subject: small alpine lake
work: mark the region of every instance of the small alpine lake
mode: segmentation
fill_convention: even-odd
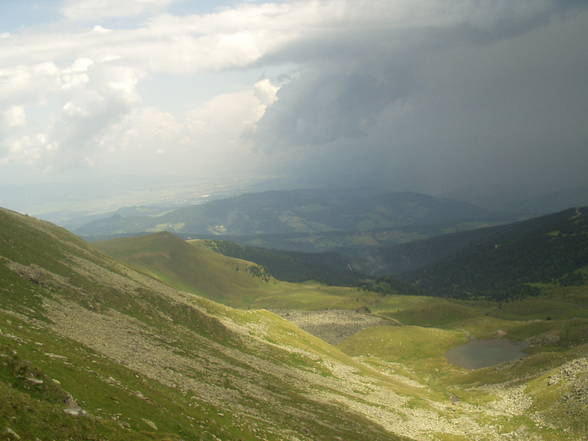
[[[516,343],[506,339],[486,339],[482,340],[474,339],[467,343],[450,349],[446,354],[446,358],[451,364],[468,369],[476,369],[496,365],[505,362],[517,360],[527,355],[523,350],[528,346],[526,343]]]

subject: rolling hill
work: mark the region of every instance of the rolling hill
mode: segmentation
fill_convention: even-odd
[[[96,220],[76,229],[76,233],[86,236],[103,236],[144,232],[168,231],[196,235],[211,235],[234,236],[304,234],[335,232],[355,232],[381,230],[409,226],[414,228],[477,221],[488,218],[488,212],[469,203],[412,193],[391,193],[370,189],[347,189],[343,190],[313,190],[273,191],[261,193],[253,193],[227,199],[212,201],[202,205],[185,207],[155,215],[139,215],[136,211],[119,212],[109,218]]]
[[[196,240],[185,241],[170,233],[156,233],[145,236],[119,239],[94,243],[95,246],[111,256],[121,260],[177,288],[195,293],[234,307],[296,308],[305,309],[307,304],[320,305],[324,308],[358,308],[364,305],[364,298],[358,298],[358,289],[333,286],[324,286],[316,282],[311,282],[302,284],[285,282],[272,277],[265,267],[242,259],[226,256],[213,249],[208,241]]]

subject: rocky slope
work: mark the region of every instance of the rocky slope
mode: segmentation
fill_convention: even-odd
[[[580,360],[587,355],[582,336],[587,324],[579,319],[572,323],[497,322],[512,335],[531,326],[530,335],[559,332],[562,355],[550,355],[542,349],[519,364],[470,373],[443,362],[443,347],[479,334],[482,325],[459,323],[463,330],[428,330],[410,326],[371,326],[343,340],[342,351],[270,312],[262,310],[238,310],[175,288],[108,257],[59,227],[8,211],[0,211],[0,429],[3,439],[76,440],[323,440],[528,440],[580,440],[588,431],[582,424],[586,411],[580,401],[587,371]],[[425,339],[409,351],[401,343],[413,341],[416,335]],[[541,348],[549,348],[549,339],[537,343]],[[553,405],[553,399],[568,402],[567,406]],[[378,339],[390,334],[396,336],[382,343]],[[566,424],[565,437],[559,424]]]
[[[5,392],[0,419],[0,429],[15,439],[66,439],[85,432],[87,426],[94,428],[81,439],[293,439],[341,439],[389,440],[402,438],[385,430],[380,424],[345,406],[333,405],[323,394],[337,396],[345,389],[353,395],[352,387],[377,387],[388,380],[365,376],[365,369],[341,353],[272,314],[265,312],[239,312],[174,289],[108,258],[66,232],[49,224],[1,210],[0,317],[0,383]],[[339,369],[352,378],[351,382],[343,381],[333,372]],[[52,430],[42,431],[43,424],[53,424]]]

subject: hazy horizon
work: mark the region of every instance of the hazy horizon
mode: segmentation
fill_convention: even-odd
[[[223,195],[267,189],[297,188],[378,187],[393,191],[411,191],[460,199],[484,206],[499,206],[563,190],[587,187],[588,93],[585,43],[588,39],[588,5],[576,0],[446,1],[441,0],[397,1],[298,0],[294,1],[88,0],[36,1],[4,0],[0,5],[0,206],[37,212],[104,209],[144,203],[191,202],[211,192]]]

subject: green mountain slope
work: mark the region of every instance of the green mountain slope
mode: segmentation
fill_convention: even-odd
[[[212,250],[198,242],[191,244],[169,233],[158,233],[150,235],[100,242],[95,244],[99,249],[112,256],[130,263],[143,270],[178,288],[186,290],[194,290],[220,300],[226,297],[260,290],[269,280],[269,275],[260,267],[245,261],[228,258]]]
[[[362,307],[373,295],[359,297],[359,291],[353,288],[323,286],[315,282],[302,284],[290,283],[278,280],[271,276],[263,266],[237,258],[226,256],[212,249],[209,242],[197,240],[185,241],[169,233],[156,233],[151,235],[98,242],[94,245],[111,256],[126,262],[177,288],[195,293],[234,307],[295,308],[299,309],[314,308],[333,308],[352,309]]]
[[[452,234],[381,249],[377,259],[380,274],[386,272],[395,276],[381,278],[373,286],[398,285],[398,280],[411,284],[406,286],[408,291],[437,296],[462,297],[482,297],[502,300],[528,295],[538,295],[540,283],[554,283],[564,285],[583,284],[587,279],[583,268],[588,266],[588,208],[573,208],[562,212],[506,225]]]
[[[213,249],[224,255],[254,262],[266,268],[275,277],[281,280],[292,282],[302,282],[313,280],[332,285],[348,285],[357,284],[362,276],[353,269],[351,258],[335,253],[306,253],[269,249],[238,244],[233,242],[220,240],[209,240],[204,242]]]
[[[584,392],[588,379],[588,286],[550,287],[544,297],[514,301],[507,304],[410,296],[380,296],[347,288],[289,284],[235,268],[235,264],[257,269],[254,264],[218,254],[201,242],[186,243],[169,234],[159,234],[126,243],[109,244],[137,260],[132,267],[112,259],[58,227],[0,209],[0,436],[4,439],[75,440],[299,440],[490,440],[580,441],[588,435],[588,408]],[[365,299],[381,319],[378,326],[361,329],[332,346],[267,311],[233,309],[160,282],[167,270],[169,283],[186,283],[192,272],[201,271],[189,282],[225,295],[232,301],[313,309],[312,318],[334,317],[342,327],[347,316],[335,310],[321,317],[319,309],[335,304],[347,307]],[[485,338],[499,335],[528,344],[528,356],[520,361],[472,371],[452,365],[444,358],[445,351],[472,338]]]
[[[240,312],[173,289],[110,259],[63,230],[37,220],[2,210],[0,214],[0,377],[0,427],[4,439],[79,440],[128,439],[276,440],[291,439],[341,439],[390,440],[402,438],[385,430],[376,422],[346,406],[334,405],[321,397],[321,393],[355,393],[332,373],[328,365],[359,369],[355,381],[361,381],[366,370],[338,351],[274,315],[266,312]],[[382,382],[373,376],[370,381]]]
[[[493,240],[494,235],[500,230],[501,226],[495,226],[447,234],[442,234],[435,237],[423,238],[409,242],[390,246],[385,246],[369,251],[363,258],[372,265],[364,265],[366,272],[371,271],[371,275],[397,275],[417,270],[432,264],[452,258],[467,249],[475,247],[479,244]]]
[[[551,215],[541,217],[502,227],[497,227],[491,235],[462,250],[454,257],[431,265],[404,278],[415,282],[424,292],[438,295],[464,297],[480,296],[501,299],[537,294],[540,290],[530,284],[536,283],[581,284],[587,279],[582,268],[588,265],[588,208],[575,208]]]
[[[313,312],[289,311],[284,315],[305,329],[338,343],[341,350],[381,372],[394,372],[395,378],[402,378],[403,385],[396,385],[396,392],[407,386],[420,387],[424,395],[410,395],[410,407],[418,413],[433,406],[451,411],[451,418],[463,425],[464,439],[470,439],[475,430],[465,419],[467,405],[477,410],[498,438],[552,440],[581,438],[588,430],[583,418],[588,415],[588,408],[574,391],[582,388],[588,375],[588,364],[582,364],[588,341],[588,286],[560,288],[546,286],[541,297],[512,301],[505,304],[483,301],[469,301],[401,295],[379,296],[369,292],[349,294],[349,289],[330,287],[329,303],[322,295],[325,288],[315,284],[304,293],[304,301],[298,296],[289,294],[283,286],[296,286],[275,281],[264,286],[267,290],[279,292],[280,307],[313,310]],[[518,362],[474,372],[465,372],[449,365],[444,355],[447,350],[473,338],[494,338],[506,335],[531,346],[530,355]],[[365,318],[330,310],[321,313],[321,309],[335,305],[346,308],[355,307],[359,300],[370,307],[377,317],[394,320],[388,325],[381,321],[371,326],[356,326]],[[260,307],[275,307],[275,297],[261,295],[247,300]],[[216,276],[230,278],[236,261],[226,260],[228,266]],[[545,378],[563,375],[567,379],[554,389]],[[445,426],[439,433],[439,440],[452,439]],[[578,373],[567,377],[562,373],[577,365]],[[558,435],[557,427],[573,428],[573,432]],[[454,400],[453,405],[441,404],[445,400]],[[204,246],[204,242],[196,241],[191,245]],[[514,410],[504,413],[505,406]],[[492,439],[482,428],[485,438]],[[205,260],[198,264],[206,267]]]

